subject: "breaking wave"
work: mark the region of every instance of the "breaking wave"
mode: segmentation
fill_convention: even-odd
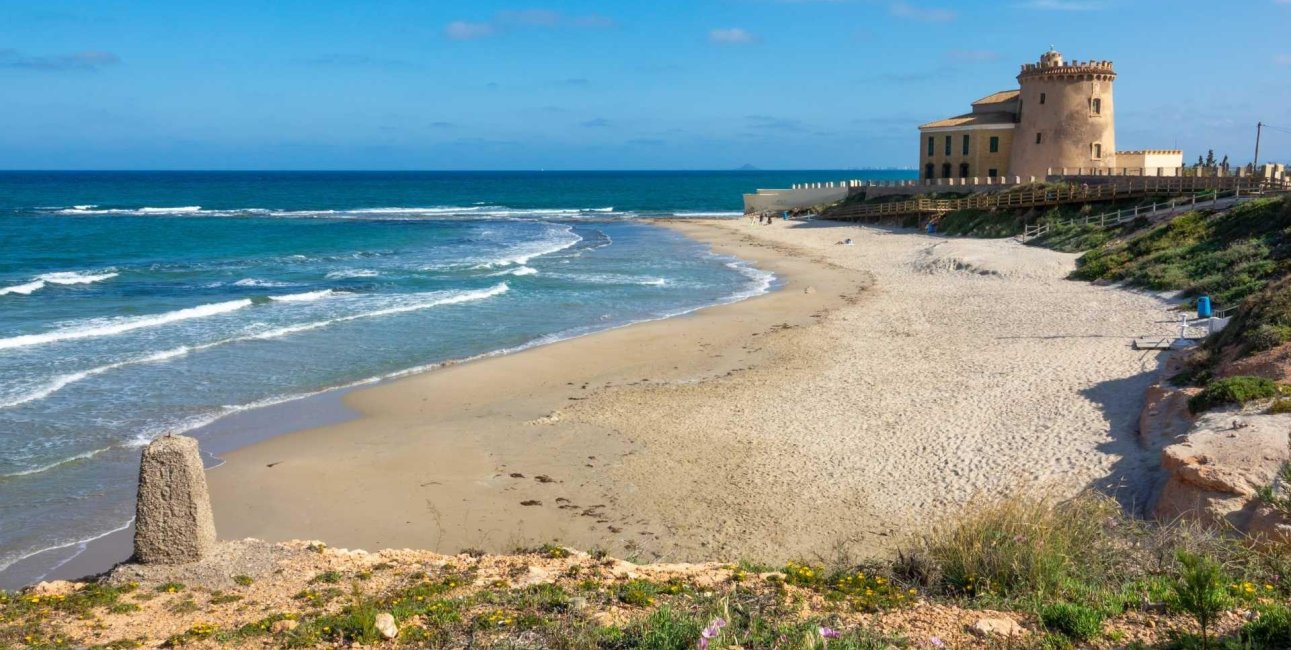
[[[229,312],[249,306],[253,304],[250,298],[198,306],[150,316],[117,318],[93,325],[64,328],[44,333],[23,335],[0,339],[0,349],[14,349],[67,341],[116,335],[135,330],[154,327],[180,321],[206,317]]]

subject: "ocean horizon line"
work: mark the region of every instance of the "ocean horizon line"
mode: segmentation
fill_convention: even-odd
[[[657,168],[588,169],[566,168],[462,169],[348,169],[330,168],[308,169],[266,168],[238,168],[216,169],[188,168],[160,169],[136,168],[0,168],[0,173],[149,173],[153,174],[176,173],[285,173],[402,174],[439,173],[484,174],[507,173],[575,173],[579,174],[652,173],[740,173],[744,174],[771,173],[867,172],[917,172],[913,167],[851,167],[847,168],[713,168],[709,169]]]

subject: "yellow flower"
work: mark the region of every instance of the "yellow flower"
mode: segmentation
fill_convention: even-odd
[[[1265,584],[1264,587],[1266,591],[1271,591],[1274,589],[1273,585],[1269,584]]]

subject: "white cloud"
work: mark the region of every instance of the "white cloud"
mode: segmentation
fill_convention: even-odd
[[[954,20],[956,13],[952,9],[929,8],[917,7],[901,0],[890,5],[890,12],[893,16],[929,22],[948,22]]]
[[[725,45],[740,45],[753,43],[758,40],[753,34],[742,28],[716,28],[709,31],[709,39],[711,42]]]
[[[448,24],[444,30],[444,35],[448,38],[454,40],[471,40],[488,37],[494,35],[496,31],[492,24],[486,23],[476,23],[464,21],[455,21]]]

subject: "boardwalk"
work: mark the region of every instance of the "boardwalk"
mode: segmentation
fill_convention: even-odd
[[[829,211],[826,216],[835,220],[872,220],[887,217],[918,215],[928,216],[933,222],[948,212],[969,209],[1015,209],[1052,206],[1061,204],[1098,202],[1166,195],[1176,195],[1209,191],[1249,192],[1275,185],[1280,189],[1286,189],[1286,181],[1275,182],[1252,177],[1127,177],[1112,182],[1094,185],[1071,185],[1057,188],[1025,189],[1019,188],[999,192],[976,194],[960,199],[914,199],[881,203],[860,203],[842,206]]]

